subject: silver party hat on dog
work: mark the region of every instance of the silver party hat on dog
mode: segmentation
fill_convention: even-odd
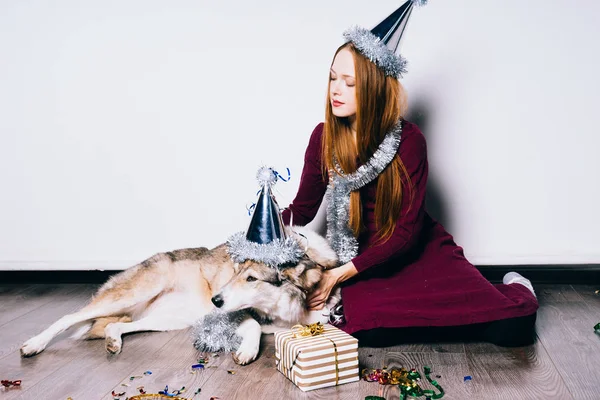
[[[345,31],[343,36],[348,41],[353,43],[357,50],[383,70],[386,75],[393,76],[399,79],[406,71],[407,60],[397,53],[401,41],[414,5],[419,6],[427,4],[427,0],[408,0],[371,30],[355,26]]]
[[[300,246],[297,241],[286,236],[280,210],[270,188],[277,182],[277,174],[272,168],[263,167],[258,170],[257,179],[261,187],[259,197],[254,210],[250,224],[246,232],[239,232],[230,237],[227,243],[228,252],[234,262],[242,262],[248,260],[262,262],[273,267],[279,267],[298,262],[304,254],[304,250]]]

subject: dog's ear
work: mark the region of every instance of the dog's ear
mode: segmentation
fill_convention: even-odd
[[[307,259],[301,261],[294,267],[289,267],[282,270],[283,278],[288,280],[295,285],[309,292],[320,280],[322,275],[322,268],[313,261]]]
[[[306,254],[311,260],[327,269],[338,266],[338,260],[337,255],[324,237],[313,231],[305,227],[294,226],[291,228],[287,227],[288,233],[298,241],[301,247],[306,249]]]
[[[233,265],[234,273],[238,273],[240,269],[240,264],[236,262]]]

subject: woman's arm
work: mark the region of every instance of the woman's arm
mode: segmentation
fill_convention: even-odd
[[[297,194],[293,201],[286,210],[282,212],[283,221],[285,225],[290,225],[290,214],[293,213],[292,222],[294,225],[303,226],[312,221],[316,215],[323,199],[328,183],[326,179],[324,180],[321,164],[321,145],[323,130],[323,123],[320,123],[312,132],[305,154],[304,165]]]

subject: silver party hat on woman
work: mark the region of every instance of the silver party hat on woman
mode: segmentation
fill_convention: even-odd
[[[272,168],[262,167],[257,171],[257,179],[261,187],[259,198],[256,204],[249,227],[246,232],[239,232],[230,237],[227,243],[228,252],[234,262],[242,262],[248,260],[262,262],[272,267],[279,267],[298,262],[304,254],[304,250],[300,246],[297,241],[286,236],[280,210],[270,189],[277,181],[277,174]]]
[[[405,29],[412,11],[413,6],[419,6],[427,4],[427,0],[408,0],[401,6],[377,25],[376,27],[370,30],[355,26],[345,31],[343,35],[346,40],[353,43],[357,50],[383,70],[385,74],[393,77],[400,78],[406,71],[407,60],[397,53]]]

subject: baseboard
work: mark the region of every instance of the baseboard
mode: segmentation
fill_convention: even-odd
[[[535,284],[600,284],[600,264],[584,264],[580,265],[512,265],[508,266],[490,265],[477,266],[478,270],[489,280],[494,283],[501,282],[504,275],[510,271],[516,271],[529,279]],[[86,283],[95,283],[99,284],[104,282],[111,276],[121,271],[117,270],[59,270],[55,271],[45,270],[12,270],[10,271],[0,271],[0,283]]]
[[[503,277],[507,272],[516,271],[531,281],[535,284],[600,284],[600,264],[572,264],[566,265],[562,265],[478,265],[477,267],[482,274],[490,281],[496,283],[501,282]]]

